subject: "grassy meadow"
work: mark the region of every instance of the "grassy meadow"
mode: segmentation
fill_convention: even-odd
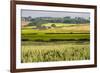
[[[22,44],[21,53],[21,62],[24,63],[37,62],[41,62],[58,61],[64,61],[81,60],[89,60],[90,58],[90,40],[89,42],[90,38],[90,25],[88,24],[72,24],[56,23],[48,23],[46,24],[42,24],[41,26],[49,27],[50,28],[40,29],[35,26],[28,26],[22,27],[21,34],[21,40]],[[51,25],[51,24],[55,24],[56,26],[57,27],[50,27]]]

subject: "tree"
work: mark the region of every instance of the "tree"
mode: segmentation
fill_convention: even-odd
[[[30,16],[27,18],[29,22],[30,20],[31,22],[32,17]]]
[[[56,27],[56,25],[54,24],[50,25],[53,27]]]

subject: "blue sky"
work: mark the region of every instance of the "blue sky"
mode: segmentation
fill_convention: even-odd
[[[21,10],[21,17],[27,17],[31,16],[32,18],[41,17],[62,17],[69,16],[73,18],[74,17],[78,17],[89,18],[90,17],[90,13],[82,12],[69,12],[65,11],[67,12],[63,11],[49,11],[37,10],[39,11],[35,10]]]

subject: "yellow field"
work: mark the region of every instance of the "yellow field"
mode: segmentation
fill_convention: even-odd
[[[89,60],[90,58],[90,53],[89,44],[86,43],[82,44],[83,43],[77,44],[76,42],[76,44],[72,42],[73,43],[63,42],[58,43],[56,42],[57,43],[53,42],[55,43],[49,42],[42,42],[40,43],[39,41],[39,45],[37,42],[34,42],[34,45],[27,45],[29,44],[25,45],[22,45],[22,50],[21,54],[22,52],[21,61],[23,63],[27,63],[36,62],[40,62],[55,61],[65,61],[80,60]]]
[[[66,27],[60,28],[63,30],[74,32],[76,31],[77,32],[89,32],[90,30],[90,26],[87,24],[81,24],[77,26]]]

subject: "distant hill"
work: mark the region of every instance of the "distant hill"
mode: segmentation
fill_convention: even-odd
[[[77,17],[73,18],[69,17],[62,17],[64,18],[58,17],[41,17],[33,18],[30,16],[28,17],[23,17],[21,18],[22,22],[22,26],[25,26],[29,24],[29,26],[40,26],[42,24],[53,23],[57,23],[70,24],[83,24],[90,23],[90,19],[86,19],[81,17]]]

